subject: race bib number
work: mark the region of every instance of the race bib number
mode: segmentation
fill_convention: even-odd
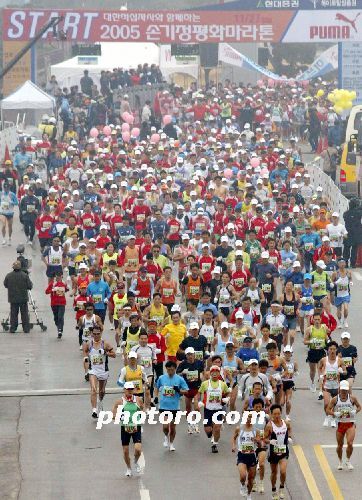
[[[195,351],[195,359],[197,360],[201,360],[202,362],[203,358],[203,351]]]
[[[84,328],[83,331],[83,336],[87,338],[90,337],[90,332],[89,328]]]
[[[271,284],[262,284],[262,289],[264,293],[271,293],[271,288],[272,288]]]
[[[1,210],[5,211],[9,210],[10,206],[9,202],[2,201],[4,202],[1,203]]]
[[[190,295],[198,295],[199,293],[200,287],[198,286],[190,286]]]
[[[127,262],[128,267],[136,267],[138,262],[138,260],[136,259],[128,259]]]
[[[338,379],[338,373],[336,371],[332,371],[328,372],[327,370],[325,377],[326,375],[326,380],[330,381],[334,381]]]
[[[189,382],[194,382],[198,381],[198,371],[196,370],[188,370],[186,374],[186,377]]]
[[[93,296],[93,301],[95,304],[100,303],[102,302],[102,298],[103,298],[101,294],[96,294],[94,295]]]
[[[278,445],[274,445],[273,450],[275,454],[285,454],[286,452],[286,445],[284,444],[276,444]]]
[[[163,389],[163,396],[166,397],[174,397],[175,395],[175,391],[173,387],[169,386],[164,386]]]
[[[239,288],[242,288],[243,284],[244,286],[245,280],[242,278],[238,278],[234,280],[235,285]]]
[[[208,272],[211,268],[211,263],[202,263],[202,268],[201,268],[203,273],[204,273]]]
[[[141,386],[141,380],[133,380],[135,390],[140,390]]]
[[[254,452],[254,444],[251,442],[243,442],[245,443],[241,443],[239,450],[240,452],[245,453],[250,453]]]
[[[92,222],[92,219],[88,218],[83,220],[83,225],[86,226],[90,226]]]
[[[343,361],[345,366],[347,367],[351,367],[352,365],[352,357],[345,357],[341,359],[343,360],[341,361]]]
[[[295,310],[294,306],[288,305],[286,305],[282,308],[284,309],[284,313],[289,316],[293,315],[295,314]]]
[[[141,365],[145,368],[150,368],[152,365],[152,361],[151,357],[142,357],[141,360]]]
[[[51,257],[51,265],[60,265],[61,263],[61,259],[58,257]]]
[[[226,295],[220,295],[219,299],[219,303],[220,305],[224,304],[228,304],[230,300],[230,296]]]
[[[174,234],[178,232],[178,228],[179,229],[177,225],[171,225],[170,228],[170,234]]]
[[[173,288],[165,288],[164,287],[163,292],[164,297],[170,297],[172,296],[174,292]]]
[[[221,395],[219,391],[211,391],[210,390],[208,399],[209,403],[216,404],[221,404]]]
[[[315,338],[313,339],[312,340],[312,345],[314,349],[320,349],[324,347],[325,347],[325,340],[323,339]]]
[[[270,329],[270,334],[274,336],[276,336],[282,334],[283,330],[283,327],[279,326],[272,326]]]
[[[140,222],[144,222],[145,218],[145,214],[138,214],[137,217],[137,221]]]
[[[29,205],[27,205],[27,212],[31,212],[30,213],[35,211],[35,205],[31,204]]]
[[[304,246],[305,250],[308,252],[312,251],[314,247],[313,243],[311,242],[307,243],[305,243]]]
[[[103,356],[101,355],[92,355],[91,359],[91,363],[94,365],[99,365],[103,364]]]
[[[149,299],[146,297],[139,297],[137,298],[137,302],[138,302],[140,306],[144,306],[148,304]]]

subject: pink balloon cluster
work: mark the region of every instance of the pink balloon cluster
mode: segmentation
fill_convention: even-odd
[[[108,137],[111,135],[111,127],[107,125],[105,126],[104,126],[103,130],[103,134]]]
[[[254,168],[259,167],[260,165],[260,159],[258,158],[252,158],[250,161],[250,165]]]
[[[134,116],[131,114],[127,112],[123,112],[121,116],[124,122],[128,123],[130,125],[134,123]]]
[[[151,135],[150,140],[153,143],[157,144],[160,140],[160,135],[156,133],[155,133]]]
[[[95,138],[97,138],[99,134],[99,132],[97,128],[93,127],[90,131],[90,137]]]

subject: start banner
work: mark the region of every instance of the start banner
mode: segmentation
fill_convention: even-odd
[[[66,33],[67,39],[72,42],[105,42],[109,41],[132,42],[151,42],[164,44],[260,42],[313,42],[362,41],[362,23],[361,10],[341,10],[309,11],[287,10],[191,11],[164,11],[160,10],[144,11],[94,11],[82,9],[77,10],[3,9],[3,41],[30,41],[52,17],[64,16],[64,20],[60,27]],[[54,30],[50,29],[44,34],[43,39],[52,39]]]

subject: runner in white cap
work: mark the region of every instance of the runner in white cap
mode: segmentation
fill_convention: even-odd
[[[356,430],[356,413],[361,412],[361,406],[357,398],[350,394],[350,387],[347,380],[343,380],[339,384],[338,394],[330,400],[327,411],[330,416],[336,419],[338,423],[336,431],[337,448],[336,450],[339,461],[338,464],[338,470],[342,470],[343,466],[342,462],[344,438],[346,436],[347,447],[346,452],[346,459],[345,464],[348,470],[353,470],[353,466],[350,461],[351,456],[353,452],[353,446]]]

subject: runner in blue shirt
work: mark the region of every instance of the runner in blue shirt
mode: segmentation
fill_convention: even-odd
[[[157,403],[159,395],[159,411],[160,415],[163,413],[168,412],[172,414],[172,421],[168,424],[163,424],[163,432],[165,436],[163,446],[169,448],[169,451],[175,451],[174,442],[176,434],[176,427],[175,418],[177,413],[180,409],[180,397],[187,392],[189,388],[183,377],[176,374],[176,370],[177,364],[173,361],[168,361],[165,365],[167,373],[159,377],[156,383],[154,403]],[[165,414],[163,418],[167,418]]]
[[[11,244],[12,228],[15,205],[16,206],[18,205],[18,201],[16,196],[10,189],[9,183],[5,181],[3,184],[2,191],[0,191],[0,214],[2,217],[2,232],[3,238],[2,245],[6,245],[6,226],[8,226],[8,237],[9,235],[8,242],[9,247]]]
[[[101,271],[97,270],[94,273],[94,281],[88,284],[87,291],[87,296],[92,297],[96,314],[101,318],[103,324],[104,324],[106,315],[108,299],[109,299],[111,295],[111,291],[108,284],[101,278]]]

